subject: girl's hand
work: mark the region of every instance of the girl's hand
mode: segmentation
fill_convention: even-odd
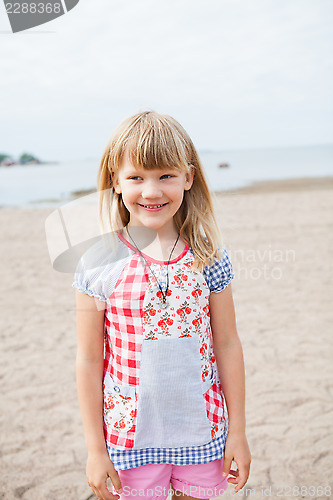
[[[107,453],[108,452],[100,452],[98,453],[89,453],[88,456],[86,468],[87,481],[92,490],[99,500],[117,500],[121,497],[118,495],[114,495],[107,489],[107,480],[109,476],[116,491],[120,493],[122,492],[122,487],[118,472],[115,470],[114,466]]]
[[[236,484],[235,493],[237,493],[246,483],[248,479],[250,470],[251,456],[247,440],[245,433],[229,433],[226,441],[223,465],[223,474],[224,478],[230,474],[235,477],[228,478],[228,483]],[[233,460],[237,465],[237,470],[232,470],[231,466]]]

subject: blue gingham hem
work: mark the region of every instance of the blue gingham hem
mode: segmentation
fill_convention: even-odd
[[[231,282],[235,277],[235,274],[231,274],[227,280],[227,281],[224,282],[218,287],[213,290],[210,291],[213,293],[217,293],[225,289]]]
[[[222,435],[208,443],[200,446],[173,448],[148,448],[129,450],[118,450],[111,447],[107,442],[107,449],[111,460],[116,470],[124,470],[148,464],[156,464],[167,463],[177,465],[187,465],[202,464],[223,458],[224,454],[225,443],[228,433],[228,419],[224,431]]]

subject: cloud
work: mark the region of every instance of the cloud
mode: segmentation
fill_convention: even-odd
[[[2,65],[1,94],[6,97],[2,111],[3,121],[13,128],[31,127],[45,137],[45,129],[55,131],[63,138],[70,127],[72,138],[78,130],[75,142],[85,136],[82,147],[89,154],[94,154],[88,143],[91,123],[97,124],[97,132],[110,130],[126,115],[146,107],[176,114],[176,118],[185,120],[196,135],[215,136],[225,132],[221,126],[222,117],[228,117],[229,127],[227,135],[231,147],[246,145],[239,138],[236,123],[253,121],[258,124],[249,133],[253,146],[283,144],[291,140],[298,144],[311,139],[311,133],[287,135],[282,130],[275,130],[274,137],[265,124],[267,115],[291,116],[297,130],[296,113],[309,110],[309,117],[319,110],[332,110],[331,88],[332,84],[332,26],[333,9],[331,1],[293,0],[253,0],[249,3],[238,0],[209,0],[205,1],[171,0],[167,2],[129,0],[125,2],[106,0],[92,3],[86,0],[81,0],[74,10],[44,26],[52,33],[43,33],[41,27],[26,33],[2,36],[4,41],[0,49]],[[313,142],[328,140],[327,114],[323,114],[322,122],[313,127]],[[205,129],[207,125],[218,130],[210,134]],[[92,138],[93,148],[99,143],[97,138]],[[5,130],[4,141],[9,140]]]

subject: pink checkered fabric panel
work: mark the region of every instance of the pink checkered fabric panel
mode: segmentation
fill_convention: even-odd
[[[115,432],[110,434],[108,438],[108,436],[106,436],[106,440],[107,440],[109,444],[115,445],[118,449],[120,447],[126,449],[132,449],[134,445],[135,424],[132,429],[134,430],[132,430],[127,432],[125,437],[121,437],[118,433]]]
[[[114,382],[124,386],[133,385],[138,385],[139,379],[140,360],[143,337],[143,330],[142,319],[143,303],[147,287],[148,278],[147,269],[138,255],[133,255],[132,259],[125,266],[112,294],[109,298],[109,304],[105,314],[105,356],[104,370],[109,372]],[[104,426],[105,439],[111,445],[124,449],[132,449],[134,445],[134,438],[136,427],[137,407],[135,408],[132,428],[126,431],[121,431]]]
[[[135,254],[125,267],[117,283],[113,292],[109,298],[110,304],[106,313],[106,337],[105,370],[109,372],[114,381],[124,385],[138,385],[139,379],[140,358],[143,338],[143,328],[142,319],[143,303],[147,287],[148,277],[147,270],[139,255]]]
[[[206,401],[206,405],[207,415],[210,421],[214,423],[221,423],[224,419],[224,401],[219,388],[216,382],[214,382],[208,391],[204,395]]]

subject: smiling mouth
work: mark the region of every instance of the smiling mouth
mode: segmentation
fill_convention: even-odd
[[[161,208],[166,205],[168,204],[166,203],[162,204],[156,205],[145,205],[139,204],[139,206],[140,206],[147,209],[154,209]]]

